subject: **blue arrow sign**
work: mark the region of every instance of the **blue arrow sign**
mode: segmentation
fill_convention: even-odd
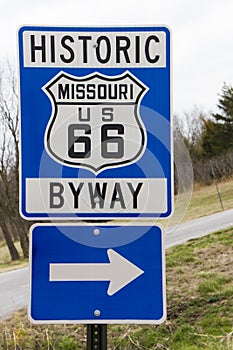
[[[163,241],[160,227],[138,226],[88,226],[59,224],[55,226],[48,224],[33,225],[31,232],[31,292],[30,315],[32,322],[39,323],[63,322],[78,323],[162,323],[165,318],[165,287]],[[128,233],[128,237],[124,241],[125,229]],[[119,234],[118,241],[113,237]],[[122,245],[118,245],[120,236]]]
[[[19,54],[21,129],[20,206],[22,216],[28,219],[69,218],[75,219],[86,218],[116,218],[169,216],[172,211],[172,146],[170,117],[171,113],[170,98],[170,33],[167,27],[149,27],[22,27],[19,31]]]

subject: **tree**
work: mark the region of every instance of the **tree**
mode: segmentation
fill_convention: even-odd
[[[200,110],[197,106],[193,106],[195,107],[189,112],[185,112],[181,117],[174,116],[174,131],[176,135],[177,131],[183,140],[186,146],[192,160],[193,161],[200,159],[201,155],[201,150],[202,128],[203,130],[202,119],[207,118],[206,114]]]
[[[209,159],[216,156],[221,154],[223,149],[224,135],[224,125],[222,124],[217,123],[214,121],[210,119],[203,119],[203,123],[202,142],[202,154],[203,158]]]
[[[14,244],[14,241],[12,236],[10,232],[8,227],[6,218],[4,213],[1,209],[0,211],[0,225],[2,230],[3,236],[6,242],[11,258],[12,261],[17,260],[21,257],[20,256]]]
[[[217,120],[215,121],[220,121],[224,123],[233,123],[233,87],[224,83],[222,90],[222,92],[220,95],[219,102],[217,106],[220,111],[220,113],[213,114],[213,117]]]
[[[202,153],[204,158],[211,158],[219,155],[224,154],[233,148],[233,89],[231,85],[224,84],[220,95],[218,104],[217,106],[220,112],[212,115],[213,119],[207,119],[203,118],[202,146],[203,151]]]
[[[6,64],[0,73],[0,119],[1,127],[0,150],[0,224],[13,261],[17,255],[14,248],[12,248],[13,237],[8,228],[11,226],[17,227],[17,231],[24,257],[27,258],[29,254],[29,242],[27,232],[27,226],[24,220],[20,218],[18,207],[19,201],[19,122],[18,99],[16,84],[16,77],[13,70],[9,64]]]

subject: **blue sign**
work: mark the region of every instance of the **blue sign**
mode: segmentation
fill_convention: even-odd
[[[37,323],[58,323],[62,322],[75,323],[143,323],[157,324],[163,322],[166,317],[166,312],[163,237],[159,227],[139,226],[118,226],[114,225],[90,226],[59,224],[55,226],[48,224],[33,225],[31,232],[31,292],[30,313],[31,321]]]
[[[173,176],[171,155],[172,149],[170,118],[171,113],[170,98],[170,33],[167,27],[143,27],[22,27],[19,31],[19,56],[21,123],[21,165],[20,204],[22,216],[28,219],[68,218],[76,219],[85,218],[118,218],[139,217],[148,218],[169,216],[172,211],[172,180]]]

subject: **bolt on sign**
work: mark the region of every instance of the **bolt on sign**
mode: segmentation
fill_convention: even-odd
[[[171,92],[170,33],[167,27],[33,27],[25,26],[19,29],[20,108],[21,112],[21,136],[20,203],[22,216],[29,219],[68,218],[76,219],[123,218],[139,218],[168,217],[172,211],[172,176],[171,104]]]

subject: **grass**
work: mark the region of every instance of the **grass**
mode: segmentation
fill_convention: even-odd
[[[188,221],[200,217],[216,213],[222,210],[218,197],[215,184],[210,184],[212,185],[194,189],[193,193],[184,193],[179,195],[175,197],[174,210],[173,216],[169,219],[163,220],[162,224],[165,226],[170,226],[180,224],[181,222]],[[27,261],[21,258],[20,261],[12,263],[9,252],[5,244],[0,242],[0,272],[14,269],[18,267],[22,267],[26,265]],[[224,207],[224,211],[225,210],[233,208],[233,180],[229,180],[219,183],[218,185]],[[21,256],[22,256],[22,252],[20,248],[19,242],[17,242],[16,246]]]
[[[233,350],[233,229],[229,229],[212,234],[197,240],[193,240],[185,244],[171,248],[166,251],[167,291],[167,307],[168,317],[164,324],[157,326],[125,325],[108,325],[108,350],[153,350],[157,349],[170,350]],[[31,325],[27,319],[26,310],[21,310],[0,325],[0,350],[76,350],[86,349],[86,328],[82,325]]]
[[[162,221],[165,226],[175,226],[180,223],[190,221],[197,218],[213,214],[222,211],[222,208],[219,199],[215,184],[214,183],[208,186],[197,187],[196,186],[192,193],[191,191],[180,194],[174,198],[174,212],[171,218]],[[229,180],[218,183],[218,187],[223,205],[224,210],[233,209],[233,180],[231,179]]]
[[[20,260],[15,261],[11,261],[11,258],[8,250],[5,243],[1,241],[0,246],[0,272],[4,272],[9,271],[14,269],[23,267],[27,265],[29,260],[21,258]],[[22,253],[19,242],[16,242],[15,244],[17,249],[20,253],[22,256]]]
[[[222,210],[215,184],[197,189],[193,192],[190,204],[184,218],[185,221],[189,221],[196,218],[216,213]],[[218,187],[219,191],[222,201],[224,210],[231,209],[233,208],[233,179],[219,183],[218,182]]]
[[[167,305],[168,317],[166,322],[159,326],[119,325],[108,325],[108,350],[152,350],[156,349],[177,350],[233,350],[233,229],[229,229],[171,248],[166,252],[167,294]],[[47,325],[37,326],[30,324],[27,319],[26,310],[19,310],[11,318],[0,323],[0,350],[79,350],[86,349],[86,328],[82,325]],[[189,204],[190,194],[180,195],[175,201],[175,213],[169,223],[185,221],[222,211],[219,201],[215,185],[213,184],[207,187],[198,188],[192,194]],[[22,259],[18,262],[10,262],[10,257],[5,244],[1,243],[0,248],[0,271],[2,271],[24,266],[28,262]],[[225,210],[233,208],[233,191],[232,180],[218,184]]]

